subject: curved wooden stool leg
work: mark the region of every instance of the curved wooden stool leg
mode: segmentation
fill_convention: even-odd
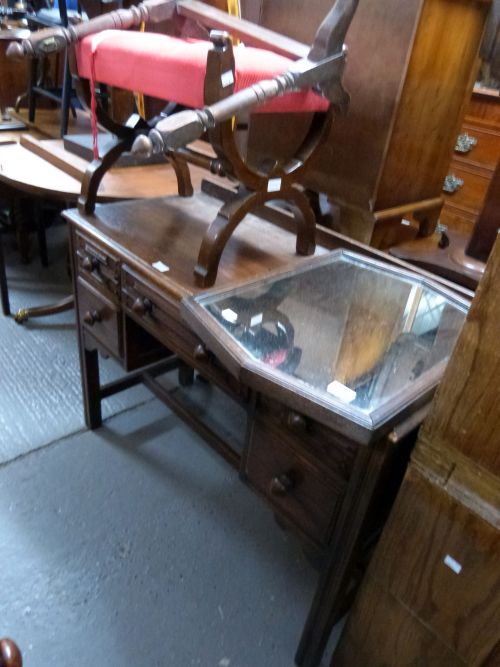
[[[132,138],[128,138],[120,140],[99,159],[92,161],[86,171],[82,183],[82,187],[81,194],[78,200],[78,209],[83,213],[89,214],[94,212],[95,208],[98,189],[102,179],[105,174],[121,155],[122,153],[131,148]]]
[[[285,191],[269,193],[263,191],[247,192],[222,206],[217,216],[208,229],[202,241],[194,273],[196,285],[200,287],[208,287],[214,284],[222,253],[229,239],[246,214],[251,212],[268,201],[284,199],[291,204],[297,223],[297,232],[296,253],[303,255],[312,255],[315,250],[315,217],[307,197],[299,191],[291,188]]]
[[[0,640],[0,667],[22,667],[23,662],[21,652],[15,643],[9,639],[5,638]]]

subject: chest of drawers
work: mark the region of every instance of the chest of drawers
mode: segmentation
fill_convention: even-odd
[[[453,192],[442,192],[445,201],[440,218],[440,222],[451,229],[456,230],[470,236],[474,229],[474,225],[483,207],[485,197],[497,164],[500,159],[500,96],[493,92],[474,92],[467,111],[449,168],[449,175],[458,178],[457,189]]]

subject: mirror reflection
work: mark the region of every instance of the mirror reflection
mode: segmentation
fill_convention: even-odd
[[[202,302],[207,310],[247,353],[266,366],[280,371],[342,402],[369,413],[398,394],[436,365],[448,358],[465,318],[465,308],[430,287],[410,278],[389,271],[350,253],[339,252],[331,256],[327,262],[290,275],[268,280],[251,287],[244,287]]]

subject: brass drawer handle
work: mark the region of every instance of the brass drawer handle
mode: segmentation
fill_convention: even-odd
[[[83,317],[83,322],[89,326],[93,326],[96,322],[100,322],[102,320],[101,315],[98,311],[94,309],[94,310],[90,311],[86,311]]]
[[[289,474],[282,474],[277,476],[273,477],[270,483],[270,494],[277,496],[284,496],[288,494],[294,487],[294,482],[292,478]]]
[[[137,297],[134,301],[132,305],[132,311],[139,316],[143,316],[147,314],[152,312],[153,305],[151,301],[147,298]]]
[[[477,138],[473,137],[466,132],[457,136],[457,141],[454,150],[459,153],[463,153],[464,154],[470,152],[471,149],[476,146],[478,142]]]
[[[448,193],[454,193],[464,186],[464,180],[460,178],[453,174],[449,174],[445,179],[443,187],[443,190]]]

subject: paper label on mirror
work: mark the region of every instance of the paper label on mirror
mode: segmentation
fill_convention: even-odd
[[[226,308],[221,311],[221,314],[224,319],[229,322],[233,324],[237,322],[238,318],[238,314],[230,308]]]
[[[253,327],[258,325],[262,323],[263,318],[263,314],[261,313],[259,313],[251,318],[250,322],[250,326]]]
[[[346,403],[350,403],[356,399],[357,393],[342,383],[336,380],[327,385],[326,391],[340,400]]]

